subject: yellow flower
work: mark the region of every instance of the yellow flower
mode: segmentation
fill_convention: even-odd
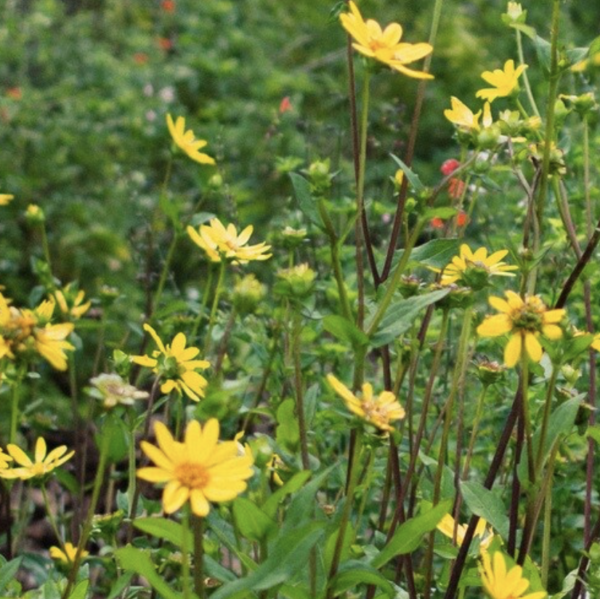
[[[368,57],[373,58],[410,77],[424,79],[430,79],[434,77],[428,73],[413,70],[403,66],[422,58],[431,53],[433,49],[431,45],[427,43],[412,44],[408,43],[399,43],[403,33],[401,25],[397,23],[391,23],[382,30],[381,26],[375,21],[371,19],[364,21],[355,3],[351,0],[349,3],[350,13],[341,13],[340,18],[343,27],[354,39],[353,47],[359,52]]]
[[[450,285],[456,283],[478,290],[486,285],[490,276],[514,276],[514,274],[507,271],[517,270],[518,266],[507,265],[501,260],[508,254],[508,250],[500,250],[488,256],[488,249],[482,246],[473,253],[467,244],[462,244],[460,248],[460,254],[452,259],[451,263],[442,270],[432,267],[431,271],[442,272],[441,285]]]
[[[183,442],[176,442],[164,423],[156,422],[155,431],[158,447],[142,440],[141,448],[156,466],[139,468],[137,472],[138,478],[155,483],[166,483],[163,493],[163,510],[168,514],[174,513],[189,501],[193,513],[201,517],[207,516],[210,509],[209,502],[222,502],[232,500],[244,491],[247,486],[245,481],[253,475],[251,454],[238,455],[238,443],[234,441],[219,442],[219,422],[215,419],[209,419],[203,430],[199,422],[193,421],[188,424]]]
[[[182,333],[177,334],[170,345],[165,346],[154,329],[149,324],[144,324],[144,328],[153,338],[159,349],[154,351],[151,356],[133,356],[131,361],[145,367],[152,368],[153,372],[166,380],[161,386],[161,391],[166,394],[175,389],[180,393],[185,393],[191,400],[198,401],[204,396],[204,390],[207,385],[206,379],[196,371],[200,369],[206,369],[211,365],[208,361],[195,359],[201,350],[195,347],[186,347],[187,337]]]
[[[483,585],[486,591],[492,599],[542,599],[548,595],[545,591],[523,594],[531,584],[528,580],[522,577],[522,568],[516,565],[507,571],[505,559],[501,552],[495,552],[493,555],[493,562],[488,552],[484,551],[482,554],[482,566],[480,569]]]
[[[327,380],[336,393],[343,399],[348,409],[353,413],[362,419],[383,431],[390,431],[394,428],[389,424],[393,421],[405,418],[405,411],[398,401],[393,393],[389,391],[382,391],[378,397],[373,397],[373,390],[371,384],[365,382],[362,387],[362,394],[360,398],[355,395],[342,383],[333,374],[327,374]]]
[[[67,357],[65,353],[66,350],[74,350],[75,348],[72,344],[65,340],[73,330],[74,326],[72,323],[53,324],[47,324],[42,328],[35,328],[34,333],[36,351],[52,365],[55,369],[63,371],[67,369]]]
[[[473,536],[481,538],[480,547],[483,550],[488,548],[493,539],[493,533],[488,528],[486,531],[486,521],[480,517]],[[437,529],[446,536],[452,539],[454,538],[455,520],[450,514],[446,514],[437,526]],[[456,541],[458,546],[462,545],[468,526],[460,523],[456,528]]]
[[[474,114],[465,104],[455,97],[451,97],[451,108],[444,111],[444,116],[452,123],[461,128],[478,131],[480,129],[479,120],[481,114],[481,110]]]
[[[14,195],[8,194],[0,194],[0,206],[3,206],[7,205],[14,199]]]
[[[494,337],[509,333],[510,337],[504,352],[504,359],[506,367],[512,367],[516,365],[523,351],[535,362],[539,362],[544,352],[538,338],[541,335],[551,340],[556,340],[562,338],[562,331],[558,324],[567,312],[563,309],[548,310],[542,300],[536,296],[526,296],[524,300],[518,295],[511,291],[506,291],[506,300],[498,297],[489,297],[489,304],[502,314],[488,316],[478,328],[477,333],[483,337]]]
[[[77,547],[67,541],[64,545],[64,551],[58,547],[54,546],[50,547],[49,551],[50,557],[66,565],[70,565],[74,562],[77,551]],[[90,554],[87,550],[82,550],[81,555],[81,559],[83,559]]]
[[[64,287],[64,290],[56,290],[54,293],[55,298],[61,311],[65,316],[69,316],[74,319],[78,319],[86,313],[91,306],[91,300],[84,303],[85,292],[72,287],[72,283],[70,283]]]
[[[518,79],[527,67],[527,65],[520,65],[515,70],[514,61],[512,59],[505,61],[504,69],[496,69],[493,71],[484,71],[481,76],[485,81],[495,87],[492,88],[486,88],[479,90],[476,94],[477,98],[482,98],[491,102],[499,97],[506,97],[512,94],[513,90],[518,89]]]
[[[198,151],[208,144],[206,140],[196,139],[192,130],[185,131],[185,119],[180,115],[174,123],[170,114],[167,114],[167,124],[171,135],[176,145],[183,151],[193,160],[201,164],[214,165],[216,160],[204,153]]]
[[[7,450],[10,455],[19,466],[6,470],[0,471],[0,477],[8,479],[17,479],[26,480],[36,477],[42,477],[52,472],[53,470],[67,461],[76,453],[73,451],[67,453],[67,445],[60,446],[47,453],[47,448],[45,440],[40,436],[35,444],[34,460],[32,461],[28,455],[16,445],[12,444],[7,444]]]
[[[225,228],[218,218],[214,218],[206,225],[201,225],[197,231],[191,226],[187,226],[187,231],[192,241],[205,251],[209,259],[214,262],[219,262],[223,259],[232,260],[234,264],[243,264],[255,260],[259,261],[266,260],[272,256],[268,251],[271,247],[264,242],[254,245],[246,246],[254,229],[251,225],[247,227],[238,235],[236,227],[231,223]]]
[[[12,461],[12,457],[4,453],[4,452],[1,447],[0,450],[0,470],[3,470],[9,467],[9,462]]]

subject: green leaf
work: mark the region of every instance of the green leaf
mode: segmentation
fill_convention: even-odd
[[[125,570],[131,571],[144,577],[156,591],[162,595],[166,599],[183,599],[183,595],[173,590],[169,584],[157,573],[148,553],[129,545],[119,549],[115,553],[116,557],[121,567]],[[196,595],[192,596],[197,599]]]
[[[289,397],[281,403],[277,410],[276,416],[278,425],[276,429],[276,438],[277,444],[290,453],[295,453],[299,445],[300,437],[298,422],[295,410],[295,401]]]
[[[186,535],[186,546],[190,548],[193,541],[193,537],[189,531],[185,531],[182,525],[172,520],[156,517],[143,517],[135,519],[133,523],[134,527],[154,537],[168,541],[177,547],[181,548],[183,539],[184,531]]]
[[[300,586],[295,586],[284,584],[279,588],[278,594],[288,599],[312,599],[312,597],[308,590]]]
[[[462,481],[460,487],[463,498],[467,506],[472,513],[486,520],[504,539],[508,538],[509,526],[509,522],[506,513],[506,509],[501,499],[492,491],[487,489],[482,485],[475,481]]]
[[[579,335],[571,339],[566,343],[566,347],[561,358],[562,363],[569,363],[583,352],[588,350],[595,337],[590,334],[585,334],[583,335]]]
[[[174,199],[169,198],[166,193],[161,193],[159,199],[159,206],[161,210],[164,214],[171,222],[176,232],[180,231],[182,227],[180,217],[180,212],[179,207],[177,203]]]
[[[270,550],[269,557],[253,572],[248,576],[226,584],[221,587],[211,595],[211,599],[236,599],[247,595],[248,591],[257,590],[266,590],[291,580],[299,573],[299,565],[306,563],[311,549],[324,534],[324,523],[312,522],[291,531],[282,531]]]
[[[452,504],[452,500],[446,500],[424,513],[403,523],[395,532],[389,543],[372,559],[371,564],[374,568],[379,569],[394,557],[412,552],[420,545],[422,536],[426,533],[430,532],[435,529],[440,520],[447,514],[450,509]]]
[[[252,502],[246,498],[242,497],[238,497],[233,504],[233,512],[237,526],[241,534],[249,540],[259,542],[266,538],[271,536],[277,530],[277,523],[272,519],[268,515]]]
[[[89,580],[81,580],[76,586],[73,591],[69,596],[69,599],[85,599],[86,597],[89,585]]]
[[[9,582],[14,579],[17,572],[21,564],[23,557],[18,557],[4,564],[0,569],[0,592],[4,591]]]
[[[354,350],[368,345],[368,336],[355,325],[344,317],[336,315],[328,315],[323,320],[323,328],[338,339],[351,345]]]
[[[392,158],[400,167],[409,181],[410,185],[415,192],[418,193],[422,192],[425,188],[418,175],[407,165],[399,158],[393,154],[390,154]]]
[[[532,40],[535,40],[536,36],[536,29],[523,23],[510,23],[510,27],[519,30]]]
[[[389,597],[395,597],[395,591],[393,586],[383,575],[370,565],[356,560],[351,560],[343,563],[335,577],[330,581],[329,585],[334,591],[335,596],[340,594],[361,584],[375,585],[381,587]]]
[[[122,592],[130,583],[134,575],[134,572],[129,572],[120,576],[111,587],[110,592],[107,599],[115,599],[120,596]]]
[[[316,202],[312,195],[309,181],[297,173],[289,173],[299,207],[303,214],[315,225],[322,229],[323,225]]]
[[[542,38],[537,34],[534,39],[534,46],[539,60],[547,74],[550,73],[551,67],[551,44],[547,41]]]
[[[442,206],[440,207],[436,207],[430,208],[424,211],[421,217],[427,221],[431,220],[435,218],[439,218],[445,220],[453,217],[458,213],[457,209],[450,207],[446,207]]]
[[[391,343],[400,335],[410,329],[413,324],[415,319],[421,310],[445,297],[450,291],[450,289],[441,289],[436,291],[398,301],[390,306],[387,311],[371,341],[371,345],[375,348]]]
[[[421,265],[436,268],[442,268],[448,265],[454,256],[458,255],[459,251],[460,240],[456,239],[434,239],[413,249],[411,253],[409,263],[417,263]],[[403,249],[396,253],[400,258],[403,253]]]
[[[107,435],[111,438],[108,444],[108,460],[112,463],[119,462],[127,456],[130,439],[130,434],[127,425],[123,419],[119,417],[111,411],[106,417],[105,421],[96,439],[97,446],[101,447]]]
[[[288,495],[292,494],[299,490],[311,476],[311,471],[307,470],[294,474],[291,479],[269,497],[262,507],[263,511],[271,518],[275,518],[276,513],[280,502]]]

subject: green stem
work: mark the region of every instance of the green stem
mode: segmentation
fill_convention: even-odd
[[[159,304],[169,272],[170,267],[172,260],[179,238],[177,229],[173,233],[173,237],[169,246],[157,287],[152,304],[156,308]]]
[[[368,129],[368,115],[370,88],[370,73],[367,68],[363,83],[362,105],[360,127],[360,150],[356,200],[357,216],[355,230],[355,242],[357,277],[358,303],[357,325],[362,331],[364,324],[364,314],[365,310],[364,295],[364,289],[363,246],[364,232],[362,228],[363,223],[361,219],[364,208],[364,186],[365,180],[367,133]]]
[[[222,289],[222,285],[224,278],[226,263],[224,259],[222,259],[219,266],[219,273],[210,314],[206,334],[204,351],[204,355],[207,356],[211,345],[211,334],[215,322],[219,299]]]
[[[470,439],[463,469],[462,479],[466,480],[468,476],[469,470],[479,426],[481,420],[485,398],[490,384],[485,384],[478,399],[474,421]]]
[[[82,558],[82,554],[91,533],[93,522],[99,496],[102,486],[108,455],[108,451],[112,437],[103,431],[99,431],[99,437],[101,441],[99,461],[93,487],[92,495],[88,510],[71,569],[69,573],[68,580],[65,590],[60,599],[67,599],[75,582]]]
[[[535,463],[533,455],[532,433],[528,399],[529,367],[529,358],[524,345],[524,340],[522,340],[521,357],[521,374],[522,396],[522,415],[525,432],[525,441],[527,454],[528,472],[528,479],[531,485],[534,485],[536,477]],[[533,488],[530,490],[533,492]]]
[[[557,366],[553,365],[552,371],[546,392],[543,416],[540,434],[538,449],[535,464],[535,471],[539,472],[543,465],[544,457],[544,448],[546,440],[547,431],[555,385],[559,370]]]
[[[9,443],[15,444],[16,440],[17,431],[19,418],[19,393],[20,389],[21,377],[18,377],[16,381],[13,384],[11,402],[11,414],[9,438]]]
[[[64,543],[61,535],[55,518],[52,510],[50,504],[45,483],[41,483],[41,490],[44,502],[46,512],[53,531],[62,550],[65,551]]]
[[[302,467],[306,470],[310,470],[310,464],[308,446],[307,430],[305,418],[302,375],[301,366],[301,334],[302,326],[300,310],[296,307],[293,311],[293,318],[292,349],[294,369],[294,384],[296,400],[296,409],[298,421]]]
[[[340,561],[346,531],[352,511],[354,494],[358,482],[359,474],[360,455],[362,448],[362,431],[359,429],[356,434],[350,467],[348,471],[348,483],[346,497],[338,530],[338,534],[327,581],[331,582],[337,573]],[[326,595],[326,599],[333,599],[334,593],[333,587],[329,584]]]
[[[410,238],[387,287],[385,294],[380,303],[375,314],[367,327],[365,332],[369,336],[374,333],[384,316],[386,311],[393,299],[396,290],[400,282],[403,273],[409,261],[411,252],[425,223],[425,220],[420,220],[415,227]]]
[[[203,519],[195,514],[192,514],[192,526],[194,542],[194,589],[200,599],[205,599],[204,570],[203,563],[204,559],[203,536]]]
[[[189,512],[189,502],[182,511],[182,535],[181,548],[182,570],[181,579],[182,577],[182,590],[184,599],[191,599],[190,576],[190,566],[188,540],[190,536],[190,530],[189,521],[190,517]]]
[[[46,230],[45,222],[41,222],[41,232],[42,246],[45,259],[47,263],[49,272],[50,274],[49,281],[54,288],[54,280],[52,276],[52,267],[51,258],[48,240]]]
[[[531,108],[536,116],[540,118],[540,114],[535,101],[528,78],[527,69],[525,69],[522,75],[522,80],[524,84],[526,92]],[[517,48],[519,59],[519,65],[525,65],[524,57],[521,32],[517,29],[515,29],[516,33]]]

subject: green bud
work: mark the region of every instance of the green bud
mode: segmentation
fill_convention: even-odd
[[[266,287],[259,282],[253,274],[249,274],[238,280],[234,287],[233,292],[232,302],[237,312],[243,315],[253,313],[266,294]]]

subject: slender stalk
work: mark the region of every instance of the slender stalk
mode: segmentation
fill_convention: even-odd
[[[530,83],[528,77],[527,70],[526,68],[522,75],[522,79],[531,108],[536,116],[540,118],[540,114],[531,89]],[[517,29],[515,29],[516,35],[517,48],[519,60],[519,65],[525,65],[524,57],[521,32]]]
[[[207,356],[211,345],[211,337],[212,329],[214,325],[223,282],[225,273],[226,263],[224,259],[222,259],[219,266],[219,274],[214,293],[213,301],[209,318],[208,326],[207,327],[205,340],[204,355]]]
[[[194,590],[200,599],[204,599],[206,595],[204,580],[204,572],[203,563],[204,559],[203,536],[203,519],[193,514],[191,515],[194,544]]]
[[[552,525],[552,488],[556,454],[553,452],[548,471],[549,488],[545,498],[544,509],[544,522],[542,546],[542,559],[541,572],[542,586],[547,589],[550,563],[551,535]]]
[[[188,541],[190,534],[190,523],[189,504],[187,504],[182,511],[182,532],[181,549],[182,571],[181,575],[182,583],[183,599],[191,599],[190,576],[190,561],[189,557],[190,553],[188,545]]]
[[[41,490],[44,502],[45,508],[51,527],[62,550],[64,551],[64,544],[63,539],[58,527],[57,522],[50,504],[45,483],[41,483]]]
[[[477,403],[475,418],[474,418],[472,430],[463,468],[462,477],[463,481],[467,479],[469,471],[475,443],[477,436],[478,430],[482,415],[485,399],[489,388],[489,384],[484,384],[483,388],[479,396]]]
[[[19,396],[21,377],[18,377],[16,381],[13,383],[11,397],[11,417],[10,422],[9,443],[14,444],[16,441],[17,431],[20,413],[19,410]]]
[[[93,522],[93,518],[95,514],[98,500],[104,478],[108,455],[108,451],[111,440],[111,436],[100,431],[99,434],[101,441],[99,461],[94,482],[90,503],[87,515],[78,544],[72,567],[69,572],[67,584],[65,590],[60,599],[67,599],[73,587],[81,563],[83,551],[88,541],[92,528]]]
[[[296,399],[296,409],[298,421],[300,440],[301,457],[303,469],[310,470],[310,464],[308,446],[307,430],[305,418],[304,405],[303,384],[300,357],[301,345],[301,336],[302,324],[300,310],[296,308],[293,315],[293,331],[292,340],[294,371],[294,383]]]
[[[356,435],[348,473],[348,482],[345,502],[338,530],[338,534],[335,545],[331,565],[329,570],[328,579],[331,582],[337,573],[340,561],[346,531],[352,511],[354,494],[358,482],[359,474],[360,456],[362,448],[362,432],[359,428]],[[327,588],[326,599],[333,599],[333,588],[331,585]]]
[[[554,365],[553,366],[551,374],[546,391],[545,401],[538,448],[535,465],[535,471],[539,473],[543,465],[544,456],[544,447],[546,440],[551,405],[558,373],[558,367]]]

